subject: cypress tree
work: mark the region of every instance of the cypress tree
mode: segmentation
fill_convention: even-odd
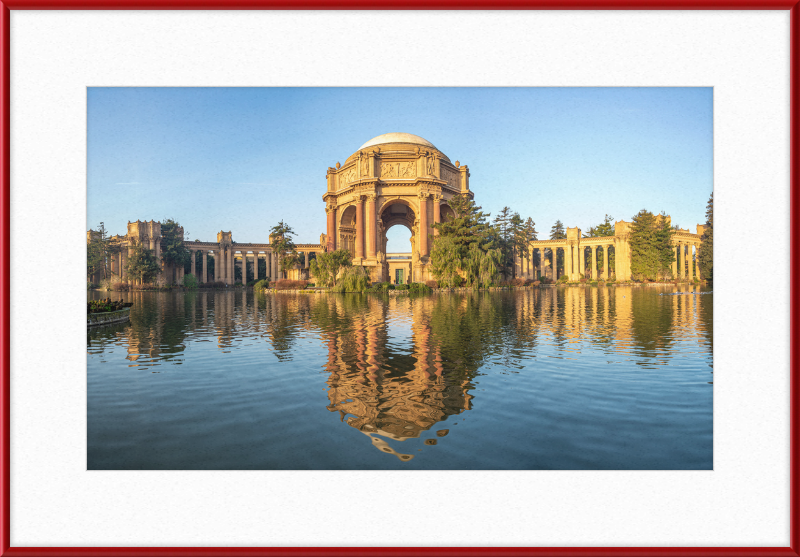
[[[704,231],[701,237],[702,242],[698,251],[697,257],[698,261],[698,266],[704,279],[709,281],[713,281],[713,191],[707,204],[706,217],[706,223]]]

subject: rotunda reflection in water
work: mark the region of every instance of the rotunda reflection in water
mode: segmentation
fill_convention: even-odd
[[[362,311],[351,315],[351,323],[340,323],[322,333],[329,351],[326,369],[330,374],[328,381],[328,411],[339,413],[341,421],[367,435],[378,450],[396,456],[403,461],[412,459],[413,455],[396,452],[386,440],[399,442],[418,437],[438,424],[471,408],[470,381],[462,374],[446,373],[440,346],[432,341],[431,315],[432,299],[391,298],[387,301],[366,297],[356,303],[363,303]],[[354,300],[330,297],[325,300],[332,315],[342,315],[337,309],[338,304]],[[403,329],[408,329],[407,346],[395,347]],[[353,334],[340,334],[342,325]],[[389,333],[388,327],[396,329]]]

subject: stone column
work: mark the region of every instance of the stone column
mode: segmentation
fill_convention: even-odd
[[[327,219],[327,251],[330,252],[336,250],[336,207],[326,207]]]
[[[677,278],[677,260],[678,250],[675,246],[673,255],[673,259],[671,267],[673,278]]]
[[[356,204],[355,249],[355,258],[359,259],[364,257],[364,203],[363,199],[360,195]]]
[[[568,243],[564,246],[564,263],[565,267],[564,272],[568,277],[568,279],[571,278],[572,270],[572,256],[570,247]]]
[[[688,274],[690,280],[693,280],[695,275],[694,271],[693,252],[693,245],[688,243],[687,248]]]
[[[368,195],[366,202],[366,232],[367,236],[366,257],[374,259],[376,256],[376,236],[377,230],[376,213],[376,199],[374,195]],[[306,269],[308,266],[308,254],[306,251]]]
[[[429,231],[428,227],[427,208],[427,201],[428,193],[419,193],[419,204],[420,208],[419,213],[419,238],[418,249],[420,257],[427,256],[428,254],[428,235]]]
[[[246,286],[247,280],[246,274],[247,260],[247,254],[246,250],[241,252],[242,258],[241,268],[242,270],[242,284]]]
[[[610,275],[609,260],[609,253],[610,245],[605,245],[601,247],[603,247],[604,253],[604,259],[603,263],[604,265],[604,269],[603,278],[608,279]]]
[[[260,252],[258,251],[254,251],[254,280],[257,281],[259,280],[258,276],[258,272],[259,258]]]
[[[228,267],[227,268],[228,273],[227,278],[227,284],[233,285],[235,281],[234,268],[234,250],[232,246],[229,246],[227,252]]]
[[[306,251],[304,253],[304,269],[308,269],[309,267],[309,253],[310,252]],[[373,255],[374,257],[374,252]]]
[[[205,283],[207,280],[207,267],[208,251],[204,250],[201,250],[202,266],[202,270],[200,278],[200,283]]]
[[[591,278],[595,280],[597,279],[597,253],[596,255],[597,246],[590,246],[591,252]]]
[[[271,251],[271,264],[270,268],[271,272],[271,276],[273,281],[278,279],[278,272],[279,267],[277,261],[277,257],[275,253]]]
[[[126,280],[125,262],[126,248],[122,247],[118,255],[119,259],[120,278],[122,281]]]
[[[442,196],[436,193],[433,197],[433,222],[437,224],[441,222],[441,204]],[[438,236],[439,232],[438,229],[434,229],[434,236]]]
[[[194,275],[195,276],[197,275],[196,268],[196,250],[192,250],[191,253],[191,261],[190,274]]]
[[[214,282],[220,281],[222,263],[222,259],[220,254],[221,250],[216,249],[214,254]]]
[[[678,254],[679,254],[677,263],[678,263],[679,278],[685,278],[685,263],[684,244],[679,242],[678,245]]]

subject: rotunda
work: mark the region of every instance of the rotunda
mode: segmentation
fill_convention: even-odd
[[[452,162],[445,154],[424,138],[408,133],[388,133],[376,137],[366,142],[342,164],[338,162],[327,170],[327,192],[322,196],[326,204],[327,222],[325,241],[326,250],[347,249],[353,254],[353,264],[368,268],[373,282],[396,282],[401,275],[390,275],[386,251],[386,231],[395,226],[404,226],[410,230],[412,247],[408,273],[402,281],[422,282],[429,279],[430,250],[435,232],[430,225],[451,218],[454,213],[447,203],[455,196],[461,194],[473,196],[469,188],[469,171],[467,166]]]

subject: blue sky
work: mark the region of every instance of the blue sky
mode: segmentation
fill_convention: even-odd
[[[88,230],[103,221],[110,234],[124,234],[128,220],[175,219],[189,232],[187,238],[214,241],[219,230],[232,230],[234,242],[266,242],[270,227],[283,219],[297,232],[296,242],[316,243],[325,229],[324,202],[326,168],[344,160],[369,139],[388,132],[406,132],[424,137],[451,158],[469,166],[471,187],[477,203],[493,216],[505,206],[535,221],[540,238],[546,238],[556,219],[584,230],[603,221],[605,213],[627,221],[641,209],[671,214],[673,223],[691,229],[704,222],[705,207],[713,186],[713,90],[709,88],[88,88]],[[399,226],[390,230],[388,251],[407,251],[409,232]]]

